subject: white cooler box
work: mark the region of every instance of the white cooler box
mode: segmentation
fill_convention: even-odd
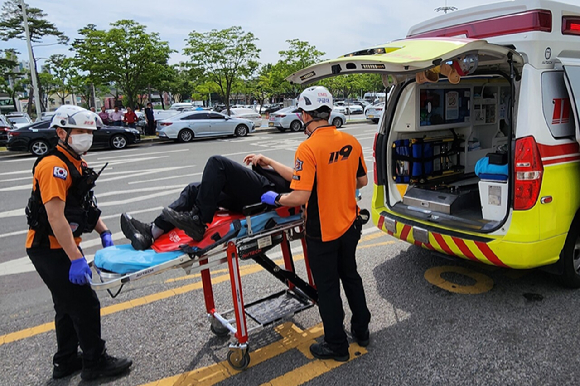
[[[483,219],[488,220],[499,221],[504,218],[507,210],[508,194],[508,181],[480,180],[478,184],[480,197],[482,208]]]

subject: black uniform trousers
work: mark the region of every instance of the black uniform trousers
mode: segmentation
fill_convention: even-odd
[[[63,249],[30,248],[26,250],[35,268],[51,292],[55,311],[55,326],[57,341],[57,351],[53,358],[53,364],[66,364],[76,356],[79,345],[83,352],[83,361],[84,365],[95,363],[101,356],[105,348],[105,341],[101,339],[100,302],[94,290],[88,285],[74,285],[69,280],[69,271],[71,263]]]
[[[219,207],[223,207],[235,212],[241,212],[244,206],[255,204],[261,202],[261,195],[267,191],[275,189],[275,184],[265,177],[241,164],[222,156],[213,156],[208,159],[203,172],[201,182],[191,183],[181,192],[180,197],[168,207],[178,212],[191,211],[195,205],[200,210],[202,222],[211,223],[214,215]],[[155,220],[155,225],[166,232],[175,228],[160,215]]]
[[[343,355],[348,353],[348,343],[346,334],[343,327],[344,313],[340,291],[340,283],[341,281],[352,313],[351,327],[357,335],[362,336],[367,330],[371,315],[367,307],[365,295],[361,277],[358,273],[355,256],[358,242],[360,238],[362,225],[356,220],[351,227],[338,239],[326,242],[306,236],[309,263],[318,292],[319,300],[318,305],[324,328],[324,338],[332,350]]]

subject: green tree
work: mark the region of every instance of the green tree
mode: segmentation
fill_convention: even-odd
[[[81,69],[90,73],[93,79],[99,79],[96,83],[103,84],[113,83],[122,90],[127,106],[134,107],[139,93],[145,92],[151,83],[160,72],[165,71],[171,50],[167,42],[161,41],[157,33],[147,33],[145,26],[131,20],[121,20],[111,24],[112,28],[107,31],[97,29],[93,23],[78,31],[83,37],[74,41],[73,47],[76,51],[76,58],[79,62]]]
[[[25,77],[17,68],[18,63],[17,62],[16,51],[13,49],[5,49],[5,57],[0,58],[0,92],[6,93],[12,100],[13,107],[16,106],[16,93],[24,91],[24,87],[26,84],[26,80],[22,79]]]
[[[61,106],[65,104],[65,99],[75,91],[75,86],[73,83],[73,79],[79,75],[78,70],[75,65],[75,62],[73,58],[68,58],[62,54],[54,54],[49,57],[45,64],[45,68],[53,75],[53,80],[55,84],[53,91],[59,98],[61,102]]]
[[[234,26],[223,30],[214,30],[204,33],[193,31],[189,35],[184,53],[190,57],[189,65],[195,70],[199,70],[207,80],[216,84],[220,95],[223,99],[229,114],[230,106],[229,101],[233,86],[236,81],[249,78],[257,68],[260,50],[255,43],[258,39],[250,32],[244,32],[240,26]]]
[[[14,39],[26,40],[23,18],[19,0],[8,0],[3,4],[0,16],[0,39],[7,41]],[[26,6],[29,32],[31,41],[39,44],[45,36],[55,36],[60,44],[68,44],[69,38],[52,23],[44,18],[48,15],[38,8],[30,7]],[[29,95],[28,113],[32,112],[32,102],[33,94],[32,89]],[[36,62],[33,52],[32,64],[36,67]],[[42,97],[43,91],[40,87],[39,93]]]
[[[296,96],[301,90],[295,86],[286,81],[285,78],[295,72],[307,67],[320,61],[322,56],[326,54],[319,50],[314,46],[305,41],[297,39],[285,40],[289,45],[289,49],[280,51],[279,52],[281,59],[273,68],[273,75],[275,83],[278,87],[277,92],[281,94],[293,94]]]

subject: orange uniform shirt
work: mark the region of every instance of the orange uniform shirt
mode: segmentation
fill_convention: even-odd
[[[323,242],[335,240],[344,234],[352,225],[358,214],[358,209],[355,196],[357,177],[366,176],[366,167],[363,156],[362,147],[355,137],[347,133],[336,130],[336,126],[324,126],[316,129],[310,137],[299,145],[295,155],[295,165],[291,185],[292,190],[304,190],[312,192],[306,207],[306,233],[311,237],[321,238]]]
[[[58,198],[66,203],[67,194],[68,190],[72,184],[72,177],[69,172],[67,165],[62,160],[55,156],[47,156],[39,162],[35,169],[33,177],[33,189],[36,190],[37,182],[40,190],[42,203],[44,204],[54,198]],[[72,164],[76,166],[79,172],[82,173],[81,166],[82,160],[77,160],[59,145],[57,149],[63,153],[70,160]],[[26,243],[26,248],[30,248],[33,242],[35,231],[29,228]],[[62,248],[54,236],[49,236],[50,249],[58,249]],[[75,237],[76,244],[79,245],[81,241],[81,237]]]

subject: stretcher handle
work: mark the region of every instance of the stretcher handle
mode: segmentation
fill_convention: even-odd
[[[233,228],[225,235],[220,239],[211,245],[201,249],[197,247],[187,246],[180,248],[183,252],[189,254],[191,258],[205,255],[208,252],[236,237],[242,228],[241,221],[237,219],[232,222]]]
[[[124,285],[124,282],[119,288],[115,294],[112,293],[110,289],[106,289],[109,294],[113,299],[117,297],[120,293]],[[90,275],[85,273],[85,277],[87,281],[87,283],[86,284],[91,286],[91,288],[93,284],[92,279]]]

